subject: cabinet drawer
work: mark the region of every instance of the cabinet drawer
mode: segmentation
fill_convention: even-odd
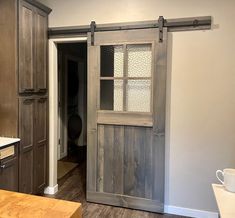
[[[15,152],[15,146],[13,145],[11,146],[10,146],[6,148],[1,149],[0,152],[0,160],[7,158],[7,157],[14,156]]]

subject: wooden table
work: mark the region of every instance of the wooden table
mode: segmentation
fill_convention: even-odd
[[[0,217],[3,218],[42,218],[82,218],[82,211],[81,204],[79,203],[42,197],[24,194],[19,193],[0,190]]]
[[[235,218],[235,193],[230,192],[225,190],[223,186],[224,185],[213,184],[212,185],[216,199],[217,203],[220,213],[221,218]]]

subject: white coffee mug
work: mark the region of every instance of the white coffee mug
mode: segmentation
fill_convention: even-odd
[[[224,185],[225,189],[231,192],[235,192],[235,169],[228,168],[226,169],[222,170],[224,171],[218,170],[216,172],[216,176],[219,181]],[[224,178],[220,178],[220,174],[222,177]]]

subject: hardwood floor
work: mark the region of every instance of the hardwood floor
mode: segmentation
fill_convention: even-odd
[[[78,202],[82,203],[83,211],[83,217],[86,218],[183,218],[182,216],[178,216],[165,214],[164,215],[160,214],[146,212],[110,206],[86,202],[85,195],[85,188],[86,168],[85,164],[81,164],[80,166],[76,168],[66,180],[60,188],[59,186],[59,191],[53,196],[46,196],[49,197]]]

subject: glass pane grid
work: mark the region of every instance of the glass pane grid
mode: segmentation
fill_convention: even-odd
[[[151,104],[152,60],[152,49],[151,44],[137,44],[133,45],[129,45],[125,46],[121,45],[101,46],[101,74],[100,81],[101,79],[100,96],[100,109],[103,110],[124,111],[133,112],[151,112]],[[124,71],[124,63],[126,66],[126,71]],[[126,48],[126,53],[124,52],[124,48]]]

